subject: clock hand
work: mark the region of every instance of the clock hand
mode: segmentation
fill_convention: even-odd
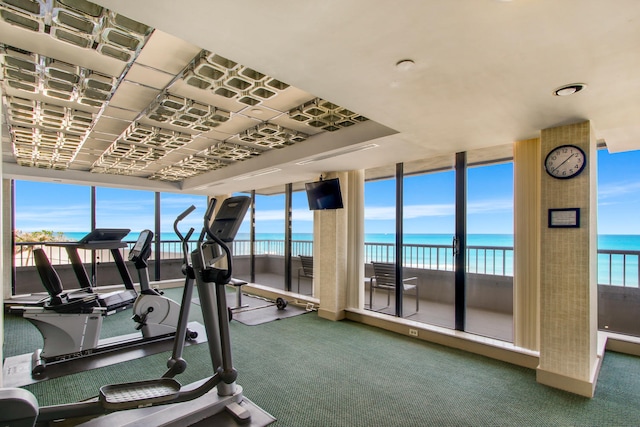
[[[576,154],[574,153],[573,153],[559,165],[555,168],[554,167],[553,172],[555,172],[557,170],[570,159]]]

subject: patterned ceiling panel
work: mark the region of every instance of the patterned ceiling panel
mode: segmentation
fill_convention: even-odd
[[[319,133],[336,131],[368,120],[356,113],[297,89],[280,80],[212,52],[194,48],[195,56],[180,66],[181,71],[175,75],[135,62],[153,37],[154,29],[85,0],[0,0],[0,25],[36,38],[43,43],[24,43],[19,36],[0,45],[0,59],[5,121],[9,129],[15,162],[23,166],[44,168],[86,170],[96,173],[138,176],[156,180],[179,181],[304,141]],[[103,68],[77,65],[79,48],[106,61],[122,64],[120,76],[102,72]],[[108,148],[82,150],[93,129],[108,129],[100,123],[114,123],[118,124],[116,132],[101,132],[101,140],[112,138]],[[154,98],[150,103],[140,96],[140,88],[157,89],[157,79],[145,85],[143,69],[149,70],[149,75],[168,75],[165,88],[143,92]],[[126,113],[114,117],[103,113],[114,108]],[[136,66],[135,78],[127,80],[127,71]],[[40,44],[55,48],[37,50]],[[80,152],[82,161],[74,162]]]

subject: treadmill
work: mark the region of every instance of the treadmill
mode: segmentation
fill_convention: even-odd
[[[93,265],[91,277],[87,272],[78,252],[79,249],[92,250],[110,250],[123,282],[125,289],[106,293],[98,293],[98,299],[100,306],[106,308],[108,315],[132,307],[137,295],[133,282],[120,251],[121,248],[126,248],[127,244],[121,240],[129,233],[131,229],[97,228],[76,242],[48,242],[46,246],[64,247],[66,251],[80,286],[80,290],[89,293],[96,293],[97,275],[97,268]]]

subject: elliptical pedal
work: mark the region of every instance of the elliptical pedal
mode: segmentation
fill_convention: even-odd
[[[104,408],[116,410],[129,409],[137,408],[172,400],[177,397],[181,388],[181,384],[177,380],[170,378],[161,378],[152,380],[129,383],[107,385],[100,388],[99,400]]]

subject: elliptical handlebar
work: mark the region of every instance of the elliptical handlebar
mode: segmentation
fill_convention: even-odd
[[[187,216],[197,208],[193,204],[191,206],[181,213],[176,219],[173,226],[175,234],[178,236],[182,244],[183,258],[185,265],[190,265],[189,258],[189,249],[188,242],[190,238],[194,231],[193,227],[190,228],[186,236],[182,235],[177,225]]]
[[[204,216],[204,226],[207,231],[208,231],[211,223],[211,221],[214,216],[215,207],[217,203],[217,199],[213,198],[211,198],[207,209]]]
[[[217,279],[219,283],[224,284],[228,283],[232,276],[232,255],[230,250],[227,244],[226,244],[220,239],[209,231],[207,226],[207,234],[211,240],[213,240],[216,244],[222,248],[225,253],[227,260],[227,267],[224,271],[226,272],[222,275],[219,275]]]

